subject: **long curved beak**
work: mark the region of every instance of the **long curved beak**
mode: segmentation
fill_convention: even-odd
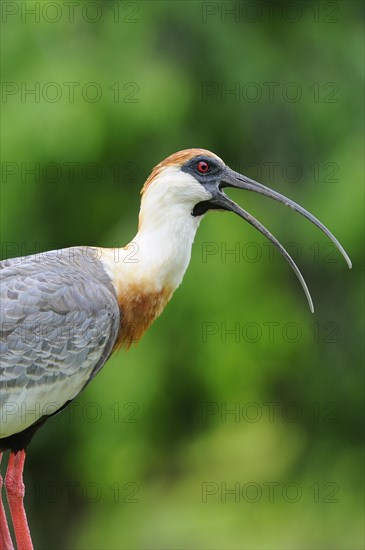
[[[309,291],[305,281],[299,269],[294,261],[287,251],[265,226],[262,225],[259,221],[229,198],[221,189],[228,187],[247,190],[256,192],[271,198],[288,206],[305,217],[325,233],[328,238],[333,242],[344,258],[349,268],[353,266],[348,255],[339,242],[326,226],[310,213],[292,200],[277,192],[245,176],[238,173],[227,167],[223,176],[218,189],[213,193],[213,198],[207,203],[207,209],[211,208],[228,210],[233,212],[244,219],[271,241],[288,262],[296,274],[302,286],[307,298],[311,312],[314,312],[313,302]]]

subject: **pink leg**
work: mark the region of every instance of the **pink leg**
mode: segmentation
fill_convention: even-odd
[[[5,478],[5,485],[7,493],[7,497],[10,511],[18,550],[33,550],[33,547],[30,534],[23,502],[25,491],[23,480],[23,472],[26,453],[24,449],[16,453],[11,452],[9,459],[8,466]]]
[[[7,520],[2,500],[1,490],[2,491],[3,480],[0,472],[0,550],[14,550],[7,522]],[[2,452],[0,452],[0,464],[2,457]]]

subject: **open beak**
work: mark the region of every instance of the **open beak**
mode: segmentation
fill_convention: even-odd
[[[229,198],[221,189],[227,187],[247,190],[256,192],[271,198],[288,206],[305,217],[325,233],[338,249],[346,261],[349,268],[353,267],[352,266],[351,260],[339,242],[329,230],[314,216],[295,202],[287,198],[283,195],[249,178],[234,171],[227,167],[224,174],[221,179],[221,183],[218,189],[216,188],[212,199],[208,202],[211,204],[210,208],[221,209],[232,211],[244,219],[268,238],[284,257],[288,262],[296,274],[302,286],[307,298],[311,312],[314,312],[313,302],[309,291],[305,281],[299,269],[294,261],[287,251],[280,243],[259,221]]]

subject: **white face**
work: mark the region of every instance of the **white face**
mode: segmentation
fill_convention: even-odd
[[[187,214],[191,215],[191,212],[197,203],[211,199],[212,195],[191,175],[186,172],[181,171],[179,166],[169,166],[162,171],[149,186],[144,193],[142,198],[141,209],[143,215],[155,213],[161,216],[169,212],[173,216],[180,212],[180,215]]]
[[[202,201],[210,200],[213,196],[191,175],[182,171],[176,166],[168,166],[159,173],[143,192],[140,211],[138,232],[133,240],[138,248],[138,264],[133,264],[133,277],[143,277],[147,273],[157,286],[161,287],[168,283],[171,288],[176,288],[180,283],[190,260],[191,248],[197,229],[203,216],[193,216],[192,212],[195,205]]]

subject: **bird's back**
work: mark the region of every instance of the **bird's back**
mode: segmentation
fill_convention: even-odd
[[[18,441],[16,434],[24,434],[43,419],[60,409],[77,395],[101,368],[111,353],[120,328],[120,314],[116,295],[113,285],[98,256],[98,249],[83,247],[74,247],[0,262],[0,449],[11,448],[14,438]]]

